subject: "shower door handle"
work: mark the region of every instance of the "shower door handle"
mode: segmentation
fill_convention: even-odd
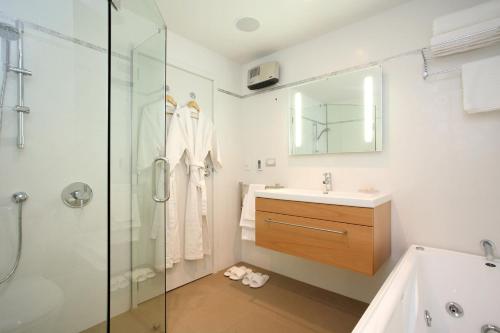
[[[164,157],[158,157],[153,161],[152,170],[152,197],[155,202],[162,203],[168,201],[170,198],[170,165],[168,159]],[[164,166],[163,173],[164,171],[164,178],[163,182],[164,188],[164,198],[159,198],[157,191],[157,174],[159,162],[163,162]]]

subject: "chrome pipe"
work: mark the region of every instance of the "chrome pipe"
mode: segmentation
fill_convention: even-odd
[[[6,90],[8,71],[9,73],[10,53],[10,41],[4,39],[3,44],[4,42],[5,56],[5,70],[2,81],[0,89],[0,130],[2,129],[3,123],[3,110]]]
[[[22,21],[17,21],[16,26],[20,34],[19,38],[17,42],[18,48],[18,68],[20,69],[24,68],[23,50],[24,48],[23,38],[24,28]],[[18,129],[17,146],[19,149],[23,149],[25,144],[24,131],[24,112],[17,111]],[[24,107],[24,74],[21,72],[17,72],[18,80],[18,89],[17,100],[18,100],[17,107]]]

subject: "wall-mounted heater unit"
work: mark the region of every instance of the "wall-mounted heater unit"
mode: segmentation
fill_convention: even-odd
[[[280,70],[278,62],[268,62],[252,68],[248,72],[248,82],[247,86],[250,90],[254,90],[264,88],[275,84],[279,82]]]

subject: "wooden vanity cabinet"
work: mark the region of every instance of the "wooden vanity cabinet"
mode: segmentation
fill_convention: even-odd
[[[351,270],[372,276],[391,255],[391,203],[387,202],[374,208],[356,207],[262,198],[256,198],[256,245],[262,247]]]

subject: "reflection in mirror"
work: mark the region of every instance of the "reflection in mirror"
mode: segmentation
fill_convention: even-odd
[[[381,68],[377,66],[327,78],[296,87],[290,89],[290,154],[295,155],[382,151],[382,77]]]

